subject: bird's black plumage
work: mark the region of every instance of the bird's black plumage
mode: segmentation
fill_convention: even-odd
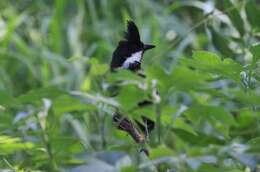
[[[113,53],[112,60],[110,66],[111,70],[113,70],[120,67],[123,67],[124,62],[129,58],[135,53],[137,52],[141,52],[141,56],[142,56],[144,51],[148,49],[154,48],[156,46],[150,45],[145,45],[140,39],[140,37],[139,32],[137,27],[133,21],[128,21],[127,27],[127,31],[126,31],[124,36],[124,40],[119,41],[117,47]],[[133,71],[139,70],[141,66],[141,62],[139,61],[133,61],[133,62],[129,64],[127,68]]]
[[[125,32],[125,36],[124,36],[127,41],[131,43],[137,44],[141,43],[140,38],[139,32],[137,27],[133,21],[128,21],[127,30],[127,32]]]

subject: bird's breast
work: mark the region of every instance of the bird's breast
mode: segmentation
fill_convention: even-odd
[[[141,51],[137,51],[139,52],[136,52],[130,55],[132,56],[128,57],[127,57],[122,66],[124,66],[122,67],[128,69],[130,66],[130,64],[137,62],[141,63],[143,52]]]

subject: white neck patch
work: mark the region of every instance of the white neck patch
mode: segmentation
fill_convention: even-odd
[[[128,67],[129,69],[130,64],[135,62],[136,61],[141,63],[143,51],[139,51],[137,52],[130,55],[132,56],[128,57],[127,58],[124,62],[122,66],[122,67],[127,69]]]

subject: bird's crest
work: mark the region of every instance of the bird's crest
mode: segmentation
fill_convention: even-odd
[[[126,40],[132,43],[139,43],[140,41],[140,37],[139,32],[137,27],[133,21],[128,21],[127,28],[127,32],[125,32],[125,36],[124,36]]]

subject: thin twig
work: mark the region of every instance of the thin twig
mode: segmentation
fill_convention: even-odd
[[[156,119],[157,134],[158,140],[158,144],[160,144],[161,140],[161,116],[160,105],[159,104],[155,104]]]
[[[50,166],[53,171],[57,171],[57,165],[55,159],[53,155],[52,147],[50,141],[49,142],[49,137],[46,131],[42,126],[40,122],[40,119],[38,115],[36,113],[35,115],[38,125],[39,126],[42,140],[43,143],[47,152],[49,159]]]
[[[102,149],[105,149],[106,148],[106,144],[105,131],[105,121],[106,115],[103,113],[105,112],[99,111],[100,123],[100,131],[101,137]]]

